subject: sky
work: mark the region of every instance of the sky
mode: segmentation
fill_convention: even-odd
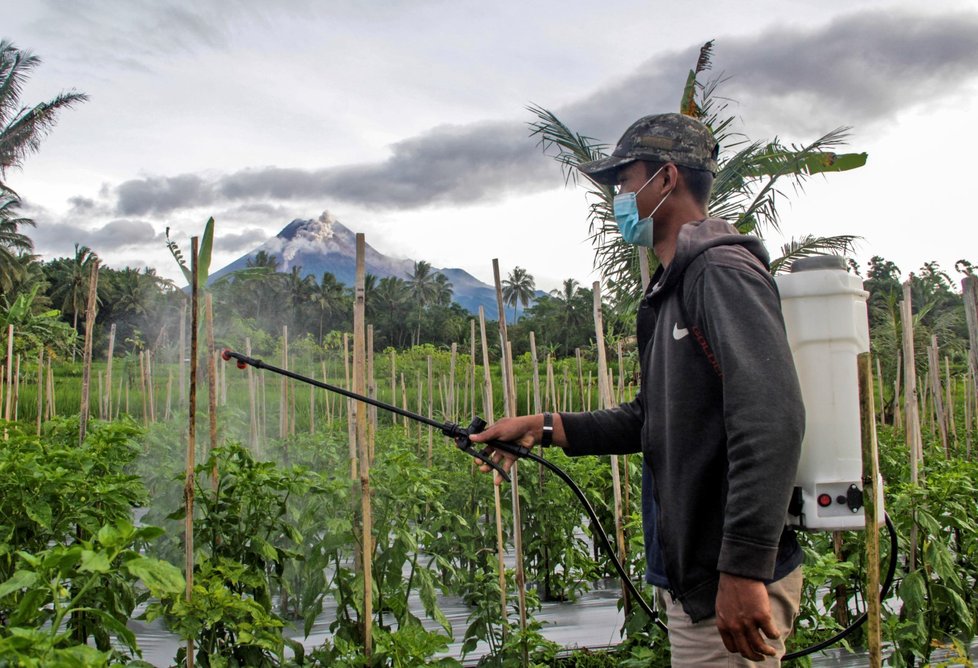
[[[426,0],[212,0],[201,2],[150,0],[1,0],[2,37],[42,58],[20,100],[32,105],[65,90],[85,92],[90,100],[64,112],[38,152],[5,176],[38,226],[26,230],[43,259],[72,255],[75,242],[88,245],[111,267],[150,267],[175,280],[181,273],[165,246],[165,231],[186,250],[211,215],[217,220],[213,267],[221,267],[274,235],[293,219],[316,219],[326,210],[386,255],[429,261],[436,267],[460,267],[490,283],[494,257],[504,273],[519,265],[535,277],[538,289],[552,290],[568,277],[587,285],[601,277],[594,267],[584,187],[566,183],[560,167],[529,134],[531,103],[552,111],[573,130],[612,147],[629,123],[646,114],[677,110],[683,84],[703,42],[715,40],[712,71],[738,131],[747,137],[805,144],[838,127],[851,127],[845,151],[869,153],[864,169],[810,179],[798,193],[788,184],[780,202],[783,236],[851,234],[860,236],[855,259],[864,267],[872,255],[882,255],[907,274],[934,260],[958,283],[957,259],[978,263],[978,232],[964,209],[978,142],[972,128],[978,115],[978,6],[971,0],[819,0],[671,3],[625,0],[599,2]],[[769,251],[777,257],[783,237],[768,235]]]

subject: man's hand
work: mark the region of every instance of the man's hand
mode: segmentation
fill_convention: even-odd
[[[761,631],[770,639],[779,638],[781,634],[772,617],[767,590],[762,581],[721,573],[716,603],[716,623],[726,649],[733,653],[738,653],[751,661],[762,661],[765,656],[776,656],[776,650],[768,644],[761,635]]]
[[[495,440],[515,443],[524,447],[529,447],[540,441],[542,433],[543,419],[542,414],[511,418],[504,418],[490,426],[485,431],[470,436],[470,440],[474,443],[481,443],[491,440]],[[492,460],[503,468],[508,473],[516,460],[513,456],[503,452],[492,450],[489,455]],[[482,472],[487,473],[495,470],[483,463],[479,466]],[[496,473],[494,480],[495,484],[501,484],[502,478]]]

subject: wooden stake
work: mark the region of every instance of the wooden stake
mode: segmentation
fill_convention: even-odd
[[[249,397],[249,442],[256,457],[259,456],[258,420],[256,402],[256,384],[252,366],[248,364],[247,369],[248,397]],[[246,337],[245,342],[246,355],[250,357],[252,352],[251,347],[251,341],[250,337]]]
[[[198,248],[198,237],[194,236],[191,240],[191,332],[188,413],[188,435],[184,493],[186,513],[185,518],[185,575],[186,581],[185,600],[189,603],[191,599],[194,577],[194,533],[193,529],[196,453],[196,391],[198,351],[198,268],[197,264]],[[188,668],[194,668],[194,640],[191,636],[187,641],[186,659]]]
[[[943,390],[941,386],[939,352],[937,339],[936,335],[931,335],[931,346],[927,349],[928,357],[928,367],[930,378],[931,395],[934,409],[933,414],[945,453],[946,459],[950,459],[946,417],[944,412],[943,399]]]
[[[874,417],[875,413],[871,364],[869,353],[861,353],[858,357],[861,412],[861,434],[864,480],[868,480],[869,484],[864,485],[864,510],[866,533],[867,597],[867,643],[869,655],[869,667],[878,668],[882,665],[881,636],[881,601],[877,594],[880,590],[879,518],[877,516],[877,501],[882,493],[879,484],[878,450]]]
[[[910,453],[910,467],[911,483],[915,486],[919,484],[920,472],[919,468],[923,458],[919,416],[919,407],[917,394],[911,292],[910,280],[903,283],[903,299],[900,303],[901,312],[904,373],[906,386],[905,391],[906,440]],[[916,518],[911,527],[910,544],[910,571],[916,568],[917,533]]]
[[[614,403],[608,373],[607,357],[605,349],[600,282],[596,281],[592,284],[593,294],[593,312],[598,360],[598,383],[602,409],[609,409],[614,407]],[[621,477],[618,456],[611,455],[611,464],[613,500],[614,505],[613,509],[616,529],[616,535],[619,558],[623,564],[627,562],[627,557],[622,507]],[[626,618],[630,614],[631,602],[627,587],[622,582],[622,593]]]
[[[185,301],[180,310],[179,338],[178,355],[179,355],[178,364],[179,389],[178,396],[182,399],[186,394],[186,376],[185,369],[187,349],[186,346],[186,318],[188,305]]]
[[[376,399],[378,394],[374,366],[374,332],[373,325],[366,325],[366,381],[367,395],[371,398]],[[377,423],[377,407],[368,404],[367,410],[368,420],[367,435],[369,462],[372,466],[375,455],[375,446]]]
[[[79,430],[79,444],[83,444],[86,433],[90,410],[89,401],[90,384],[91,380],[92,354],[95,321],[97,312],[97,292],[99,260],[94,258],[91,265],[86,313],[85,338],[84,343],[81,403]]]
[[[521,632],[525,635],[527,627],[527,614],[525,573],[523,561],[522,526],[519,492],[518,461],[514,461],[510,469],[511,485],[511,501],[513,517],[513,529],[515,564],[515,572],[518,598],[519,618]],[[512,349],[509,341],[503,299],[498,259],[493,259],[492,263],[499,316],[499,329],[501,345],[505,414],[510,417],[517,416],[515,380],[513,369]],[[528,648],[524,642],[522,646],[523,665],[528,665]]]
[[[367,411],[365,404],[358,402],[354,405],[356,416],[355,420],[357,449],[360,466],[360,491],[362,526],[361,559],[363,578],[363,589],[364,615],[362,621],[362,627],[365,656],[369,658],[372,652],[372,531],[369,472],[370,460],[369,452]],[[359,394],[367,394],[365,312],[365,239],[363,233],[356,233],[356,266],[354,296],[354,333],[353,352],[354,358],[353,391]]]
[[[107,419],[113,419],[112,396],[112,373],[114,358],[114,349],[116,330],[116,324],[113,322],[110,328],[106,367],[106,383],[105,388],[106,392],[104,400],[106,409],[105,412]]]
[[[209,438],[210,454],[218,447],[217,414],[217,371],[216,358],[217,354],[214,338],[212,295],[208,291],[205,295],[205,325],[207,344],[208,374]],[[218,484],[218,470],[215,460],[210,472],[212,490],[217,494]]]
[[[39,346],[37,380],[37,405],[36,432],[39,437],[41,434],[42,414],[43,410],[44,380],[44,348]]]
[[[427,368],[427,418],[433,419],[433,360],[431,355],[426,356]],[[431,468],[433,457],[433,428],[429,425],[427,428],[428,441],[427,446],[427,456],[426,461],[428,468]]]
[[[878,418],[879,424],[885,424],[885,412],[884,405],[885,405],[883,389],[883,378],[880,358],[877,356],[875,360],[878,384],[879,402],[879,416]]]
[[[506,574],[504,560],[505,550],[503,529],[500,486],[493,483],[495,517],[497,545],[497,569],[500,598],[501,627],[504,640],[508,633],[508,615]],[[486,421],[490,426],[494,421],[494,414],[492,381],[488,350],[484,307],[479,305],[479,317],[484,377],[483,384],[483,407]]]

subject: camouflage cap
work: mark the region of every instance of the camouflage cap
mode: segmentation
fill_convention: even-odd
[[[677,113],[666,113],[643,117],[631,125],[624,133],[610,156],[580,165],[579,170],[596,182],[606,185],[616,185],[618,169],[638,159],[656,162],[670,162],[690,168],[709,171],[715,174],[717,170],[718,145],[711,132],[703,123],[691,117]]]

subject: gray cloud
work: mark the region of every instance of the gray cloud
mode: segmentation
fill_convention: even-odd
[[[237,232],[228,233],[222,230],[219,234],[215,234],[214,245],[214,250],[220,252],[234,253],[251,250],[262,243],[268,238],[268,234],[263,230],[259,228],[248,228]]]
[[[755,38],[718,39],[714,60],[717,69],[732,75],[719,92],[743,103],[749,110],[752,129],[809,139],[840,125],[866,126],[885,121],[900,111],[943,98],[978,73],[978,13],[930,17],[877,10],[845,16],[811,30],[772,29]],[[134,179],[115,188],[116,210],[122,216],[162,214],[189,207],[267,200],[323,200],[386,209],[480,202],[508,193],[529,192],[559,184],[558,170],[529,137],[525,120],[439,127],[391,146],[391,155],[384,161],[311,170],[277,167],[252,168],[208,179],[194,174]],[[632,120],[647,113],[677,108],[686,74],[695,61],[699,46],[653,57],[635,72],[576,103],[555,111],[574,129],[605,142],[613,141]]]
[[[54,254],[64,254],[73,252],[74,243],[87,246],[99,253],[162,243],[163,235],[157,233],[151,223],[137,220],[113,220],[98,228],[89,229],[69,223],[40,221],[31,235],[38,251]]]
[[[191,174],[185,174],[172,177],[151,177],[126,181],[116,188],[118,214],[124,215],[143,215],[149,213],[162,213],[189,206],[202,206],[213,202],[213,185],[205,182],[202,177]]]

